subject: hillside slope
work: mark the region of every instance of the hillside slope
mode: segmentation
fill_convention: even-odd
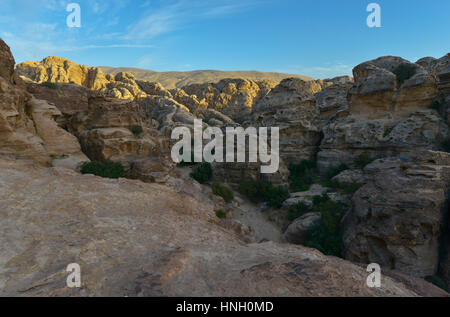
[[[125,72],[132,73],[138,80],[146,80],[152,82],[158,82],[168,89],[179,88],[191,84],[214,83],[218,82],[222,79],[227,78],[243,78],[256,81],[264,80],[268,80],[280,82],[283,79],[292,77],[299,78],[306,80],[312,80],[312,78],[305,76],[293,74],[289,74],[270,72],[248,71],[228,71],[206,70],[202,70],[183,72],[174,71],[170,72],[158,72],[135,68],[116,68],[104,66],[98,67],[105,73],[114,75],[120,72]]]

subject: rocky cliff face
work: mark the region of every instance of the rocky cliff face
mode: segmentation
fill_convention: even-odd
[[[374,262],[408,274],[423,277],[434,275],[438,272],[440,240],[447,226],[448,199],[450,180],[450,154],[440,152],[422,151],[418,150],[409,154],[378,160],[367,166],[364,170],[366,184],[353,196],[352,211],[347,215],[344,233],[345,256],[348,260],[364,263]]]
[[[450,155],[440,151],[449,139],[449,55],[439,59],[425,58],[413,63],[398,57],[383,57],[360,64],[353,70],[355,76],[313,81],[290,78],[279,83],[241,79],[226,79],[214,84],[197,84],[169,90],[160,84],[137,79],[128,72],[105,76],[100,69],[81,66],[62,58],[50,57],[39,63],[29,62],[18,65],[14,73],[14,59],[5,43],[0,41],[0,210],[0,239],[8,252],[0,257],[0,287],[4,295],[132,295],[301,296],[329,295],[334,296],[423,296],[444,294],[419,278],[438,274],[450,284],[449,247],[450,226],[448,212],[450,173]],[[204,127],[280,127],[280,171],[266,179],[277,185],[287,185],[288,165],[307,159],[316,159],[320,173],[325,176],[330,168],[345,164],[350,168],[333,178],[344,186],[359,185],[360,189],[343,198],[332,194],[334,200],[348,202],[348,211],[340,225],[344,242],[344,257],[352,262],[381,264],[386,275],[381,289],[369,289],[363,284],[367,275],[364,269],[347,261],[324,256],[317,251],[298,246],[273,243],[247,244],[240,224],[218,219],[214,212],[230,208],[208,188],[184,177],[169,158],[172,128],[183,126],[192,128],[195,118],[203,119]],[[142,180],[106,180],[91,176],[82,176],[75,171],[80,162],[90,160],[121,162],[125,166],[127,178]],[[213,164],[214,180],[236,186],[246,180],[259,178],[260,164]],[[63,269],[68,263],[80,261],[87,274],[85,288],[71,292],[64,287]],[[303,243],[307,229],[321,218],[316,214],[308,214],[295,220],[283,237],[293,243]],[[290,202],[299,202],[307,193],[292,195]],[[22,228],[20,243],[11,228]],[[362,154],[369,160],[362,167],[358,160]],[[141,132],[131,132],[138,125]],[[319,187],[322,194],[329,189]]]
[[[433,102],[438,97],[438,80],[424,68],[419,65],[410,63],[402,59],[393,57],[384,57],[357,66],[354,70],[355,83],[348,93],[348,108],[337,113],[336,118],[323,128],[324,137],[321,143],[318,159],[320,170],[324,171],[341,163],[351,164],[357,156],[364,153],[374,158],[384,157],[419,149],[425,149],[436,150],[440,148],[440,144],[449,137],[449,130],[446,123],[436,110],[430,108]],[[400,84],[398,76],[393,73],[400,65],[411,68],[414,75]]]
[[[88,159],[81,151],[80,145],[75,137],[58,126],[54,119],[62,115],[58,109],[44,100],[37,99],[26,91],[24,83],[14,73],[14,59],[7,45],[0,39],[0,135],[0,150],[24,159],[28,159],[40,165],[48,166],[52,164],[56,165],[73,166],[82,161],[88,161]]]

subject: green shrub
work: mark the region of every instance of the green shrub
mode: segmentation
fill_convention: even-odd
[[[199,165],[194,168],[190,175],[193,178],[197,181],[202,184],[208,182],[212,177],[212,169],[211,164],[206,162]]]
[[[431,276],[429,276],[425,277],[425,280],[446,291],[446,292],[450,292],[448,287],[446,283],[439,277],[435,275]]]
[[[416,74],[416,69],[415,65],[406,63],[402,63],[398,67],[394,69],[393,73],[396,75],[398,84],[400,86],[407,80],[409,79]]]
[[[319,223],[307,231],[306,240],[305,246],[317,249],[326,255],[340,256],[342,247],[342,238],[339,233],[339,225],[343,215],[343,206],[339,203],[332,201],[326,194],[322,196],[315,196],[313,199],[314,205],[311,212],[317,212],[321,214],[321,219]]]
[[[219,218],[223,219],[227,218],[227,216],[226,212],[225,212],[222,210],[217,210],[216,212],[216,216]]]
[[[343,194],[348,195],[352,195],[356,193],[361,187],[361,185],[357,184],[350,184],[344,187],[343,188]]]
[[[225,202],[229,203],[234,199],[234,195],[232,191],[228,188],[217,182],[215,182],[212,184],[212,188],[213,194],[222,197],[225,201]]]
[[[59,88],[57,84],[55,83],[51,82],[47,81],[49,82],[45,82],[41,84],[42,86],[55,90],[59,90]]]
[[[267,202],[270,207],[280,208],[285,200],[289,197],[289,193],[285,188],[281,187],[275,187],[271,184],[260,180],[252,180],[239,185],[238,192],[243,195],[244,195],[250,199],[254,203]]]
[[[446,140],[442,142],[440,146],[441,151],[445,152],[450,153],[450,140]]]
[[[311,212],[311,208],[309,206],[302,202],[300,202],[295,205],[294,205],[289,208],[287,217],[289,221],[293,221],[298,218],[310,212]]]
[[[266,193],[266,200],[269,206],[276,208],[280,208],[283,204],[286,199],[289,198],[289,194],[287,190],[285,188],[281,187],[274,187],[270,184],[269,183],[268,189]]]
[[[440,103],[437,101],[433,101],[429,108],[435,110],[439,112],[440,110]]]
[[[129,128],[130,130],[134,135],[136,137],[140,136],[143,132],[143,130],[142,126],[138,125],[133,125]]]
[[[328,179],[332,179],[334,177],[338,175],[342,172],[349,169],[349,167],[345,164],[341,164],[335,167],[330,168],[327,173],[327,177]]]
[[[383,136],[384,138],[390,135],[394,128],[395,127],[388,127],[390,128],[386,128],[383,134]]]
[[[317,195],[313,197],[313,205],[316,206],[321,205],[319,204],[324,203],[330,200],[330,199],[327,193],[323,195]]]
[[[369,154],[363,153],[356,158],[354,162],[357,168],[358,167],[360,169],[365,169],[363,168],[374,161],[375,160],[368,155]]]
[[[121,163],[117,163],[108,161],[109,162],[104,163],[96,161],[91,162],[85,162],[81,167],[81,174],[91,174],[102,177],[116,179],[122,177],[124,173],[124,168]]]
[[[304,160],[298,164],[292,164],[289,166],[290,176],[289,175],[290,188],[292,192],[300,192],[309,190],[310,186],[311,185],[318,181],[318,175],[316,167],[316,162],[313,160]]]
[[[316,249],[326,255],[337,256],[338,258],[341,254],[342,246],[342,238],[338,235],[331,232],[324,227],[319,224],[309,229],[306,235],[307,239],[305,246]]]
[[[259,180],[250,180],[252,181],[245,182],[240,184],[238,190],[239,193],[249,198],[251,202],[256,203],[264,202],[266,198],[268,187],[268,183],[263,182]]]

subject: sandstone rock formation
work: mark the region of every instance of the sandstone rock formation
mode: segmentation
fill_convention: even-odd
[[[319,222],[321,218],[321,213],[308,213],[300,217],[290,224],[283,235],[283,239],[289,243],[298,244],[304,244],[306,241],[306,235],[309,229],[310,229]]]
[[[320,141],[320,133],[319,122],[320,114],[316,106],[314,94],[321,91],[321,85],[313,81],[305,81],[298,79],[285,79],[277,86],[254,107],[254,109],[251,122],[255,125],[265,127],[279,127],[280,131],[280,155],[287,165],[291,163],[297,163],[303,159],[308,159],[313,158],[317,150],[317,146]]]
[[[51,164],[68,166],[74,168],[82,161],[88,161],[87,157],[81,152],[80,145],[75,137],[59,127],[53,118],[61,116],[61,112],[56,108],[43,100],[36,99],[26,91],[24,84],[19,78],[15,78],[13,73],[15,61],[7,45],[0,39],[0,145],[0,151],[9,152],[19,157],[31,160],[38,164],[49,166]]]
[[[18,75],[28,78],[38,83],[50,82],[69,83],[73,83],[84,86],[88,88],[96,90],[104,88],[108,81],[103,73],[100,69],[77,64],[67,59],[59,57],[48,57],[40,62],[25,62],[18,65],[16,69]]]
[[[5,296],[300,296],[444,296],[444,292],[423,281],[420,287],[397,277],[384,276],[382,288],[367,288],[366,283],[367,273],[365,269],[340,259],[325,256],[316,251],[299,246],[285,245],[269,242],[258,244],[245,244],[232,233],[218,226],[214,211],[214,202],[199,192],[194,196],[180,192],[170,187],[130,180],[107,180],[88,175],[80,175],[61,168],[36,169],[13,160],[2,159],[0,166],[0,240],[4,251],[0,258],[0,295]],[[66,285],[67,273],[65,269],[69,263],[78,263],[81,267],[82,287],[69,289]]]
[[[322,126],[326,125],[330,119],[334,117],[336,113],[347,108],[348,104],[347,96],[348,92],[353,85],[353,79],[347,76],[342,77],[338,77],[328,80],[323,81],[322,84],[323,89],[315,95],[316,99],[316,104],[320,112]]]
[[[450,105],[450,54],[440,59],[425,58],[413,63],[398,57],[387,56],[363,63],[353,69],[354,79],[347,76],[315,81],[292,78],[277,82],[242,79],[223,79],[216,83],[192,84],[169,90],[159,83],[142,80],[127,71],[104,75],[101,69],[79,65],[60,57],[49,57],[40,62],[23,62],[14,70],[14,59],[5,43],[0,40],[0,211],[0,243],[7,252],[0,255],[0,295],[148,296],[152,295],[279,296],[389,296],[443,295],[440,291],[418,278],[439,274],[450,284],[450,227],[448,212],[450,173],[450,155],[439,151],[450,139],[449,121]],[[278,173],[262,177],[259,163],[213,163],[213,180],[236,187],[247,179],[263,179],[277,186],[287,186],[288,164],[316,158],[320,174],[326,175],[330,168],[344,163],[350,168],[332,179],[342,186],[362,185],[355,194],[340,196],[339,189],[328,195],[336,201],[352,199],[351,207],[341,223],[346,259],[358,263],[378,262],[386,273],[381,290],[365,287],[365,268],[334,258],[329,258],[304,247],[273,243],[248,244],[251,233],[233,219],[219,220],[215,213],[219,209],[231,214],[223,200],[211,194],[211,189],[186,178],[170,159],[171,133],[175,127],[184,126],[192,128],[195,118],[203,119],[203,127],[280,127],[280,169]],[[121,162],[125,167],[126,177],[154,184],[131,180],[106,180],[91,176],[83,176],[73,171],[80,163],[89,160]],[[308,214],[288,226],[283,239],[291,243],[303,243],[305,231],[320,219],[318,214]],[[65,288],[64,267],[73,261],[82,264],[84,284],[78,291]],[[292,193],[280,212],[301,201],[311,205],[314,196],[325,194],[329,189],[314,184],[308,192]],[[370,160],[362,164],[356,162],[362,153]]]
[[[430,107],[438,92],[436,78],[421,66],[396,57],[384,57],[359,65],[354,70],[355,83],[348,93],[349,107],[337,113],[336,118],[323,128],[324,135],[318,155],[319,170],[323,173],[331,167],[342,163],[351,164],[357,156],[364,153],[374,158],[389,156],[418,149],[425,149],[436,150],[440,148],[440,144],[449,137],[449,130],[447,125],[437,112]],[[415,74],[401,84],[394,73],[399,65],[404,65],[413,69]]]
[[[252,112],[253,106],[271,90],[278,83],[268,81],[256,82],[244,79],[224,79],[215,84],[190,85],[182,88],[188,95],[195,95],[201,103],[206,104],[208,108],[217,110],[226,115],[238,123],[242,123]]]
[[[354,196],[352,211],[346,216],[344,230],[345,258],[357,262],[366,263],[375,262],[386,268],[391,268],[412,275],[422,277],[434,275],[438,272],[439,258],[439,239],[448,225],[446,216],[448,212],[448,192],[450,181],[450,154],[440,152],[424,151],[417,150],[408,154],[378,160],[367,166],[364,171],[368,181]]]
[[[169,141],[154,128],[151,120],[143,109],[136,103],[131,101],[107,98],[99,96],[89,98],[89,111],[79,112],[70,119],[69,128],[79,139],[84,152],[93,160],[121,162],[125,169],[126,175],[133,178],[138,178],[144,181],[165,181],[173,167],[173,163],[170,157]],[[143,131],[136,136],[131,130],[133,126],[141,127]]]

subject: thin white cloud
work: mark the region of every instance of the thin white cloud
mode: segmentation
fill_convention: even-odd
[[[152,39],[158,36],[184,27],[193,21],[212,18],[220,16],[224,16],[248,9],[257,3],[253,0],[230,1],[218,0],[214,1],[204,0],[178,0],[167,6],[155,10],[154,8],[147,10],[139,20],[128,27],[127,33],[123,35],[122,39],[139,41]]]

